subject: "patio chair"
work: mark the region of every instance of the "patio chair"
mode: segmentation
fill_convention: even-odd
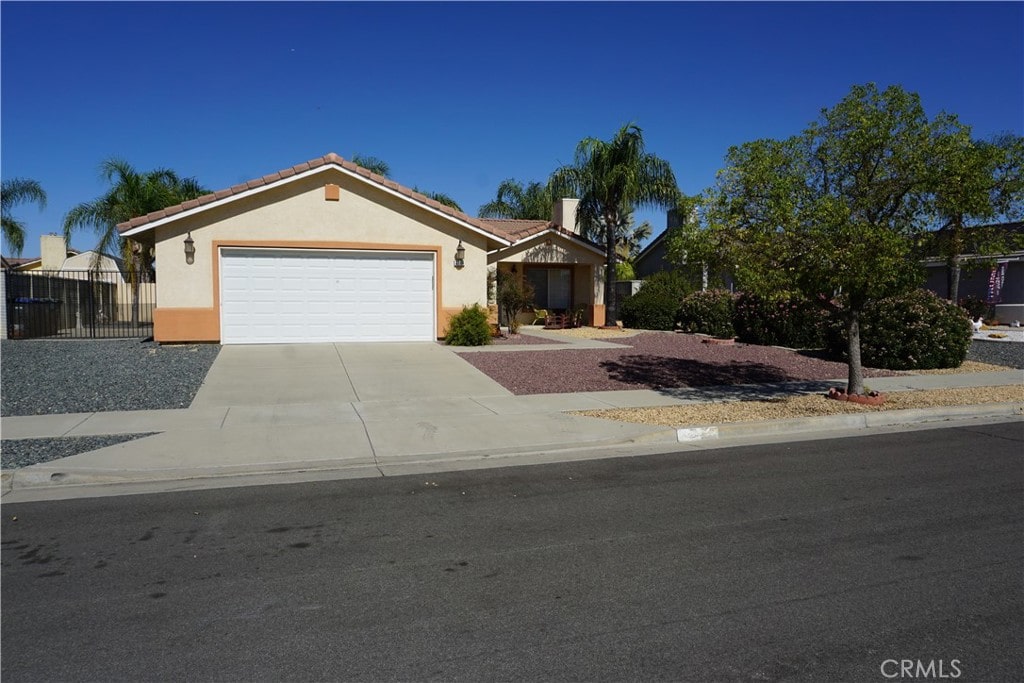
[[[542,324],[546,324],[548,313],[547,309],[533,309],[534,315],[534,319],[531,324],[534,325],[540,320]]]

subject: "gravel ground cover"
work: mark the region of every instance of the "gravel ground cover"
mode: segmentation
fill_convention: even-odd
[[[3,340],[0,344],[0,382],[0,415],[7,416],[131,410],[188,408],[220,349],[220,345],[208,344],[164,346],[135,340]]]
[[[154,433],[139,433],[141,434],[35,439],[3,440],[0,444],[0,467],[5,470],[19,468],[63,458],[152,435]]]
[[[707,425],[820,416],[873,411],[996,403],[1018,403],[1024,411],[1024,385],[1010,386],[948,389],[894,392],[887,394],[883,406],[866,406],[828,399],[819,394],[760,401],[731,401],[666,407],[580,411],[572,414],[636,423],[677,427],[692,425]]]
[[[491,339],[491,344],[496,346],[546,344],[554,344],[565,343],[555,340],[551,340],[529,335],[519,333],[514,335],[505,334],[505,336]]]
[[[1024,343],[1018,342],[1005,342],[978,340],[972,340],[967,356],[968,360],[981,362],[1013,368],[1024,368]]]
[[[647,332],[616,340],[623,347],[614,349],[575,349],[514,353],[460,354],[462,358],[517,395],[570,392],[694,387],[846,378],[847,365],[777,348],[740,344],[729,346],[705,344],[696,335]],[[890,371],[865,369],[865,377],[892,376],[898,374]]]
[[[581,327],[561,330],[546,330],[549,332],[559,335],[569,337],[592,339],[602,339],[602,340],[632,337],[644,332],[641,330],[617,328],[605,328]]]

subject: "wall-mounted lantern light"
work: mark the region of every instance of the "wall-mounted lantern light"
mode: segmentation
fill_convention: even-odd
[[[454,265],[456,269],[460,269],[464,267],[465,249],[460,239],[455,252]]]
[[[185,259],[187,264],[191,265],[194,263],[195,249],[194,241],[191,237],[190,231],[184,242]]]

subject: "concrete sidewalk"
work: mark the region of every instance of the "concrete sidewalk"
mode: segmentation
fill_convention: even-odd
[[[1013,416],[1015,406],[990,406],[924,411],[889,411],[869,421],[860,416],[738,425],[679,429],[619,422],[565,414],[569,411],[687,404],[697,402],[758,399],[812,393],[845,386],[844,380],[677,389],[591,392],[515,396],[458,356],[455,349],[431,343],[411,344],[326,344],[223,347],[189,409],[4,417],[0,422],[3,439],[30,439],[156,433],[132,441],[3,473],[2,488],[5,502],[24,492],[67,491],[73,487],[151,483],[186,489],[193,481],[270,474],[278,478],[304,473],[342,472],[344,476],[376,476],[419,469],[430,471],[466,467],[527,454],[547,453],[550,459],[567,458],[570,451],[616,447],[620,453],[643,446],[675,446],[714,437],[864,428],[873,424],[928,421],[979,415]],[[951,387],[1014,385],[1024,380],[1020,369],[994,372],[946,375],[908,375],[871,379],[871,388],[884,392]],[[561,342],[550,346],[564,349],[616,347],[615,342],[575,338],[530,328],[527,333]],[[543,349],[547,344],[491,346],[495,351]]]
[[[573,410],[686,404],[696,402],[762,398],[821,392],[845,382],[835,381],[688,389],[623,391],[517,396],[498,394],[486,396],[225,406],[195,406],[185,410],[140,411],[2,418],[4,439],[40,438],[160,432],[148,437],[4,473],[3,488],[6,501],[31,488],[38,494],[70,486],[173,482],[177,488],[187,488],[189,480],[248,475],[346,471],[345,476],[380,476],[391,473],[457,468],[470,461],[500,461],[503,455],[600,448],[687,444],[702,439],[766,435],[813,430],[849,429],[967,417],[1012,416],[1017,407],[1006,405],[875,413],[869,419],[859,415],[716,427],[679,429],[624,423],[564,414]],[[959,386],[989,386],[1021,384],[1021,370],[955,375],[922,375],[872,379],[872,387],[884,392]]]

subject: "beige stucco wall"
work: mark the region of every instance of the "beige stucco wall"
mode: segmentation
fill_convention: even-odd
[[[489,255],[489,262],[513,263],[511,262],[538,263],[585,264],[598,265],[604,263],[604,257],[596,252],[579,245],[562,236],[549,233],[544,233],[529,240],[493,253]]]
[[[486,306],[487,248],[496,246],[484,236],[334,169],[329,169],[313,176],[281,185],[242,199],[226,203],[155,229],[156,265],[158,276],[158,307],[190,309],[214,306],[215,242],[235,244],[287,243],[291,246],[354,248],[362,246],[401,245],[440,248],[440,308],[456,308],[476,302]],[[185,264],[184,239],[189,230],[195,243],[195,263]],[[460,238],[466,251],[464,268],[457,270],[453,265],[455,250]],[[341,187],[339,201],[325,201],[325,185],[331,183]]]

